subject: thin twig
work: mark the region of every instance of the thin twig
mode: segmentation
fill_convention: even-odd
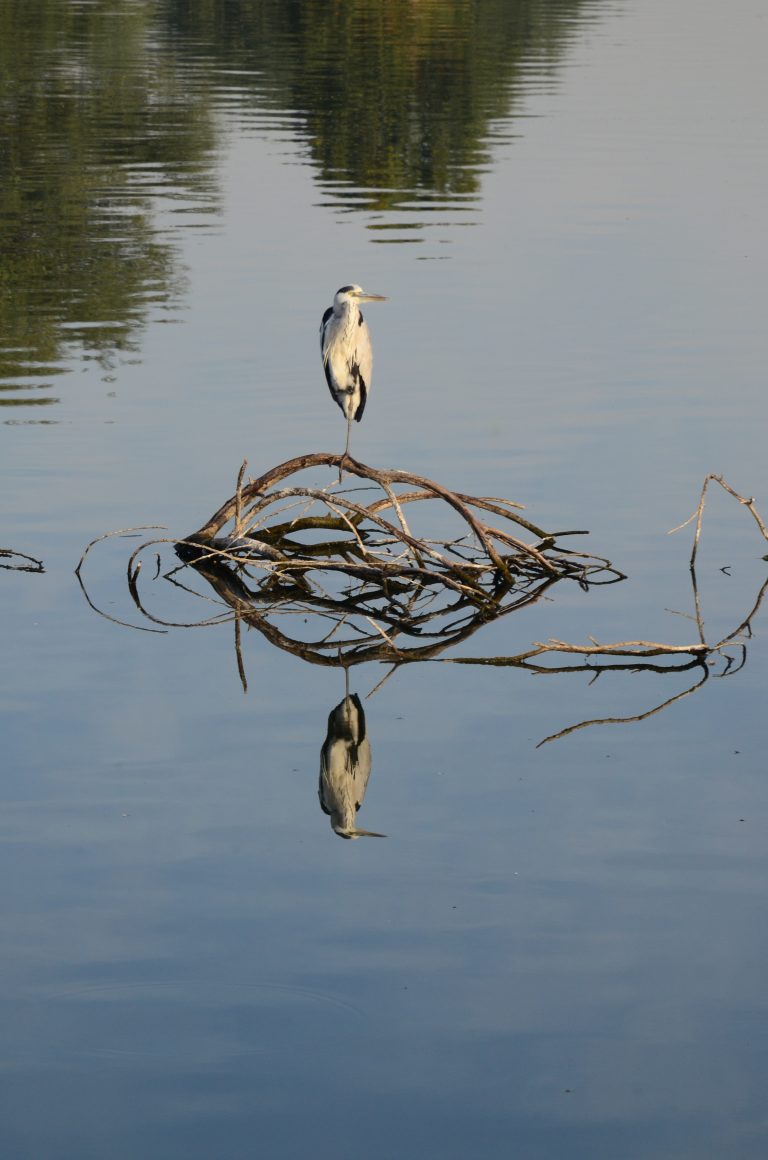
[[[247,459],[244,459],[240,468],[237,479],[235,496],[236,504],[234,525],[235,523],[235,537],[238,538],[242,535],[241,524],[242,500],[242,491],[243,479],[247,465]]]
[[[700,539],[707,491],[710,482],[716,482],[729,494],[749,510],[759,529],[764,540],[768,540],[768,529],[756,508],[754,498],[746,498],[742,496],[718,474],[712,473],[706,476],[701,491],[698,507],[691,517],[678,527],[670,529],[669,535],[689,525],[695,518],[696,524],[690,562],[690,568],[694,567]]]

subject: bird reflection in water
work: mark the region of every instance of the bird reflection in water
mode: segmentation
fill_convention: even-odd
[[[318,795],[321,808],[330,818],[332,828],[339,837],[352,840],[363,836],[382,837],[386,835],[355,827],[356,815],[362,804],[371,772],[371,748],[366,729],[365,714],[358,694],[349,694],[348,673],[345,669],[346,683],[345,697],[329,714],[327,735],[321,750]]]

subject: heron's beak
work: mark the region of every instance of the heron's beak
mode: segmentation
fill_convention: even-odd
[[[343,829],[334,827],[334,832],[340,837],[353,840],[363,836],[384,838],[387,836],[380,833],[354,828]]]
[[[387,301],[389,297],[378,294],[363,291],[355,294],[354,296],[359,302],[378,301]]]

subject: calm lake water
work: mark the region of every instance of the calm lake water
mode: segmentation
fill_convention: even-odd
[[[466,493],[510,497],[541,527],[590,529],[574,546],[611,559],[628,579],[606,588],[558,584],[539,602],[483,629],[443,658],[510,656],[541,640],[697,642],[689,559],[693,529],[665,534],[694,512],[705,475],[716,472],[768,517],[765,290],[768,267],[765,47],[768,19],[762,0],[721,5],[655,0],[363,0],[353,3],[5,0],[0,6],[0,550],[0,584],[3,916],[0,1153],[11,1160],[190,1160],[298,1157],[583,1160],[758,1160],[768,1149],[765,692],[768,679],[765,611],[755,608],[766,573],[766,544],[746,508],[716,487],[709,495],[696,574],[705,640],[714,643],[741,626],[744,644],[704,668],[532,673],[515,667],[403,665],[369,698],[389,668],[370,662],[349,672],[365,714],[373,766],[358,824],[387,838],[339,841],[318,803],[318,772],[330,714],[346,692],[342,668],[312,665],[243,628],[239,670],[232,623],[171,629],[221,611],[144,570],[143,617],[130,598],[125,565],[139,539],[109,538],[91,549],[78,584],[74,571],[88,542],[108,531],[162,524],[171,538],[192,532],[232,493],[244,457],[254,475],[299,453],[342,450],[345,426],[322,381],[317,325],[337,286],[355,281],[391,299],[366,309],[377,358],[372,394],[352,449],[364,462],[424,474]],[[570,725],[596,723],[536,747]]]

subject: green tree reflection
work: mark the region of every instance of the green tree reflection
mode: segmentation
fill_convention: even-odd
[[[171,56],[153,51],[149,4],[63,4],[58,0],[20,0],[0,4],[0,172],[0,405],[52,401],[42,390],[64,366],[65,349],[76,347],[107,360],[112,352],[130,349],[152,306],[167,304],[176,291],[172,245],[155,234],[151,218],[151,195],[164,188],[172,197],[181,173],[186,187],[206,188],[210,183],[203,163],[213,143],[209,104],[202,95],[191,100]]]
[[[575,26],[595,9],[596,0],[161,0],[62,2],[58,0],[4,0],[0,10],[0,405],[50,401],[51,379],[82,353],[108,362],[116,352],[133,349],[151,311],[170,307],[180,291],[172,236],[156,229],[155,206],[173,202],[211,209],[217,200],[211,169],[219,103],[268,121],[271,113],[290,120],[329,200],[353,209],[415,211],[412,228],[421,229],[431,209],[472,205],[500,123],[508,126],[534,63],[537,82],[555,70]]]
[[[408,201],[415,191],[448,199],[477,193],[494,123],[508,117],[525,88],[526,71],[535,60],[537,76],[553,71],[584,7],[582,0],[347,0],[180,0],[169,0],[169,18],[183,34],[209,44],[232,64],[237,60],[245,75],[259,73],[259,99],[267,92],[278,107],[293,109],[303,120],[311,155],[324,181],[371,192],[366,208],[388,209]]]

